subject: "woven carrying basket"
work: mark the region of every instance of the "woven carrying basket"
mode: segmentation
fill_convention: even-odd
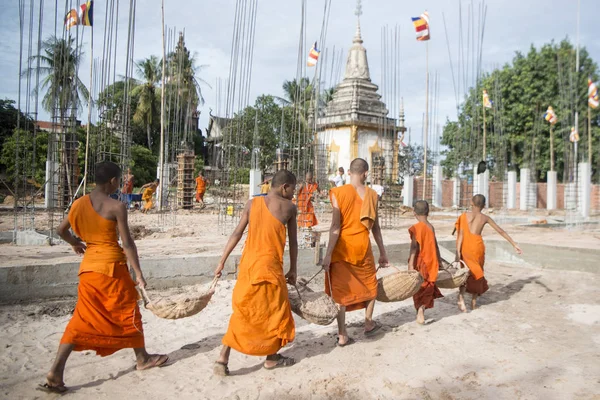
[[[331,324],[337,317],[339,310],[338,305],[324,292],[315,292],[309,288],[306,284],[299,283],[295,286],[289,288],[289,296],[292,311],[302,318],[314,324],[325,326]]]
[[[377,300],[381,302],[393,302],[402,301],[414,295],[419,289],[423,281],[423,279],[418,271],[401,271],[396,267],[392,267],[397,269],[399,271],[383,277],[378,280],[378,285]]]
[[[145,308],[149,310],[155,315],[160,318],[169,319],[179,319],[192,316],[200,312],[206,307],[215,291],[218,278],[215,277],[209,287],[194,286],[193,289],[185,293],[168,296],[156,296],[152,301],[149,297],[145,289],[141,289],[144,301]]]
[[[449,268],[440,269],[438,275],[436,282],[437,288],[452,289],[457,288],[461,286],[465,283],[468,278],[469,274],[469,270],[465,263],[461,259],[461,261],[452,263]]]

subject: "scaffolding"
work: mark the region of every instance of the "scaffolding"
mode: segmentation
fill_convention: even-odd
[[[185,150],[177,156],[178,163],[177,176],[177,208],[189,209],[193,208],[194,194],[194,165],[195,155],[192,150]]]

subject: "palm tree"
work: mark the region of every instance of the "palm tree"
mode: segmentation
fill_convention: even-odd
[[[69,125],[74,124],[77,112],[87,100],[89,96],[89,92],[77,75],[83,52],[77,49],[76,42],[74,38],[60,39],[55,36],[51,36],[41,44],[43,53],[33,56],[30,61],[38,66],[25,70],[24,76],[37,71],[43,78],[39,86],[34,88],[34,93],[39,93],[40,88],[47,90],[42,100],[42,107],[52,115],[59,118],[62,134],[53,133],[55,140],[50,141],[48,148],[48,160],[54,161],[58,150],[61,168],[59,178],[58,207],[65,207],[74,197],[77,187],[78,173],[77,175],[78,149],[74,144],[77,140],[75,131],[72,126],[65,130],[67,118],[71,119]],[[47,173],[46,179],[50,179]]]
[[[139,95],[139,100],[133,118],[134,122],[145,125],[147,134],[148,148],[151,149],[152,141],[151,129],[155,119],[160,113],[159,107],[160,101],[157,91],[158,84],[161,79],[161,70],[159,58],[155,56],[151,56],[136,63],[136,74],[142,82],[132,90],[131,95],[135,96]]]
[[[325,107],[333,100],[335,89],[334,87],[330,87],[332,88],[325,89],[321,96],[322,106]]]
[[[283,84],[284,98],[277,97],[277,100],[284,105],[298,108],[306,107],[310,102],[312,94],[313,88],[308,78],[304,77],[299,80],[285,81]]]

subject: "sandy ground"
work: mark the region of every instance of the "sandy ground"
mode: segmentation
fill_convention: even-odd
[[[124,350],[102,359],[90,352],[74,353],[68,363],[65,380],[71,391],[66,398],[218,399],[480,399],[600,399],[600,276],[586,273],[543,270],[490,263],[487,270],[491,288],[481,301],[481,309],[463,315],[457,311],[455,290],[443,290],[445,296],[425,316],[433,321],[424,327],[414,323],[414,310],[410,300],[399,303],[377,304],[375,314],[383,328],[379,336],[368,339],[362,336],[361,311],[349,313],[350,333],[358,342],[346,348],[336,348],[334,344],[335,325],[320,327],[296,318],[297,338],[283,353],[297,359],[297,365],[269,372],[261,368],[262,358],[233,353],[230,361],[231,377],[213,377],[212,369],[230,313],[232,282],[222,282],[207,308],[195,317],[175,321],[161,320],[143,309],[148,350],[168,352],[173,364],[163,368],[142,372],[134,371],[133,352]],[[33,305],[0,306],[0,323],[3,333],[0,338],[0,396],[9,399],[54,398],[35,390],[52,361],[72,306],[71,300]]]

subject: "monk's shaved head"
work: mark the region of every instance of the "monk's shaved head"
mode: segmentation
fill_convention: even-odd
[[[484,208],[486,204],[486,197],[480,194],[476,194],[478,195],[473,196],[472,200],[472,204],[476,207],[482,209]]]
[[[420,200],[415,203],[414,207],[414,211],[416,215],[421,216],[428,216],[429,214],[429,205],[427,201],[423,200]]]
[[[274,176],[272,180],[271,185],[273,188],[277,188],[285,184],[292,186],[296,186],[296,176],[292,172],[285,170],[279,170]]]
[[[104,161],[96,164],[95,172],[95,176],[96,184],[100,184],[100,185],[109,183],[113,178],[120,178],[121,174],[121,170],[119,166],[112,162],[108,161]]]
[[[369,171],[369,166],[367,162],[364,159],[360,158],[356,158],[351,162],[350,167],[350,172],[354,174],[361,174],[366,172]]]

